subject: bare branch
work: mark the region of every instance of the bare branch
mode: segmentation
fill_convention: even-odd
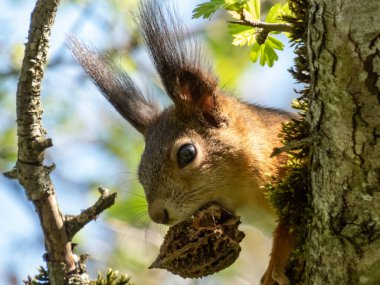
[[[63,217],[57,203],[53,185],[48,174],[55,168],[43,165],[45,149],[53,145],[51,139],[45,137],[46,132],[42,126],[42,112],[40,96],[41,84],[46,64],[51,30],[60,0],[38,0],[32,14],[22,67],[18,83],[16,104],[17,112],[18,157],[15,170],[9,174],[13,177],[17,177],[20,183],[24,188],[29,199],[33,202],[44,233],[50,285],[64,284],[68,272],[75,270],[75,264],[70,241],[65,230]]]
[[[251,20],[247,18],[245,13],[243,9],[241,13],[240,12],[240,17],[241,21],[229,21],[229,23],[231,23],[245,26],[249,26],[257,29],[256,32],[256,39],[259,44],[264,44],[270,32],[286,32],[290,33],[294,32],[294,25],[293,25],[289,23],[275,23],[263,22],[259,20]]]
[[[292,24],[286,23],[271,23],[259,21],[252,21],[245,18],[243,18],[241,22],[239,21],[229,21],[229,23],[237,24],[256,28],[260,28],[264,31],[268,33],[269,32],[275,32],[273,31],[282,32],[293,32],[294,28]]]
[[[95,204],[87,209],[82,211],[82,213],[76,216],[66,216],[66,230],[70,241],[76,233],[80,230],[88,223],[97,218],[98,215],[106,209],[112,206],[115,202],[116,197],[118,193],[109,193],[109,190],[101,186],[98,189],[101,195]]]

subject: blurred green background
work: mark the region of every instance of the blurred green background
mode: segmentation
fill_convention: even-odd
[[[143,191],[137,179],[136,171],[143,148],[143,138],[110,107],[83,72],[70,54],[65,45],[67,35],[74,35],[94,46],[100,51],[108,53],[127,70],[147,94],[151,94],[165,106],[169,105],[170,101],[161,90],[161,86],[131,18],[130,10],[136,8],[137,0],[73,0],[62,1],[52,33],[49,62],[42,85],[43,123],[55,146],[47,151],[46,163],[55,163],[57,167],[52,175],[61,209],[66,214],[76,214],[93,203],[97,198],[97,185],[103,185],[119,194],[117,204],[79,233],[74,239],[79,245],[76,252],[90,254],[88,269],[93,278],[98,271],[111,267],[131,275],[135,284],[257,284],[265,268],[270,248],[270,239],[248,227],[243,227],[247,235],[243,243],[243,252],[237,262],[227,270],[209,277],[197,280],[182,279],[164,271],[147,269],[156,256],[166,228],[149,222]],[[191,20],[192,9],[204,1],[178,0],[178,11],[194,36],[200,38],[208,56],[220,78],[221,85],[246,101],[289,110],[296,86],[287,69],[291,68],[293,55],[285,37],[278,37],[287,44],[285,50],[279,53],[280,60],[271,69],[249,62],[249,50],[230,45],[232,38],[227,34],[226,14],[218,13],[210,20]],[[21,280],[36,273],[38,265],[43,265],[42,256],[44,252],[42,235],[34,209],[17,183],[0,176],[0,284],[21,284]],[[12,169],[16,159],[15,100],[18,76],[29,24],[29,20],[35,1],[25,0],[1,0],[0,25],[0,172]],[[274,1],[264,1],[262,5],[264,14]]]

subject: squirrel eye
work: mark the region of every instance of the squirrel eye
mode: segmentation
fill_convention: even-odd
[[[177,158],[178,166],[181,168],[185,167],[188,164],[194,160],[197,154],[197,150],[194,144],[183,144],[178,150],[177,154]]]

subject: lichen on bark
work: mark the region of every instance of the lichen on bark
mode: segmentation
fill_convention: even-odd
[[[311,73],[311,104],[308,116],[311,127],[311,132],[316,134],[319,139],[318,145],[312,149],[311,171],[312,217],[308,230],[308,238],[305,246],[307,259],[303,282],[307,284],[380,284],[380,274],[373,269],[380,267],[380,256],[375,257],[372,252],[379,251],[380,223],[380,196],[379,192],[380,178],[380,155],[379,132],[380,121],[379,82],[379,19],[380,2],[375,0],[365,1],[310,1],[310,21],[308,35],[309,58]]]
[[[289,220],[300,233],[299,244],[293,256],[292,280],[294,284],[380,284],[380,256],[376,253],[380,252],[380,188],[380,147],[379,143],[380,129],[380,36],[378,29],[380,22],[378,15],[380,8],[380,1],[355,2],[351,1],[314,1],[293,0],[288,1],[293,9],[294,19],[288,18],[298,27],[293,34],[298,41],[296,64],[293,73],[298,80],[311,85],[302,91],[307,105],[304,123],[309,126],[309,138],[313,138],[308,157],[308,175],[303,176],[310,181],[304,197],[294,182],[299,176],[293,171],[298,169],[288,165],[289,174],[283,180],[271,185],[273,191],[270,195],[282,216]],[[286,144],[299,139],[303,140],[304,136],[295,137],[294,124],[284,131]],[[302,30],[302,22],[307,23],[306,30]],[[306,201],[303,209],[299,205]]]
[[[6,173],[7,177],[17,179],[23,187],[29,200],[33,203],[39,218],[44,237],[46,252],[44,256],[48,266],[48,270],[43,272],[48,274],[48,283],[53,285],[70,283],[71,277],[84,278],[79,284],[87,284],[88,277],[82,269],[72,251],[71,239],[83,226],[93,219],[101,212],[112,205],[115,201],[116,193],[110,194],[106,191],[101,191],[101,196],[95,205],[89,208],[79,215],[73,217],[69,220],[64,217],[60,210],[57,202],[53,184],[50,178],[50,174],[54,169],[54,165],[48,166],[44,165],[44,154],[46,149],[52,146],[52,140],[45,137],[46,133],[42,126],[42,111],[40,94],[41,90],[41,84],[46,64],[51,30],[60,0],[38,0],[32,14],[24,56],[18,84],[16,104],[17,110],[17,124],[18,152],[16,165],[14,169]]]
[[[16,177],[24,188],[29,199],[33,202],[39,217],[44,234],[48,260],[49,274],[51,284],[64,284],[66,272],[75,269],[75,265],[70,242],[67,237],[62,216],[55,197],[54,189],[49,176],[51,169],[43,164],[45,149],[52,145],[51,140],[45,138],[45,132],[42,126],[42,110],[40,97],[41,85],[47,58],[51,28],[54,22],[59,0],[41,1],[36,2],[35,8],[31,16],[31,21],[18,85],[16,102],[17,112],[18,155],[15,169]]]

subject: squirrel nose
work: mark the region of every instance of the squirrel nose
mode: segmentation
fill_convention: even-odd
[[[160,201],[154,201],[150,206],[149,204],[148,210],[150,218],[155,222],[161,224],[168,224],[169,222],[169,214],[168,210],[164,207],[163,208],[163,203],[160,199]]]

